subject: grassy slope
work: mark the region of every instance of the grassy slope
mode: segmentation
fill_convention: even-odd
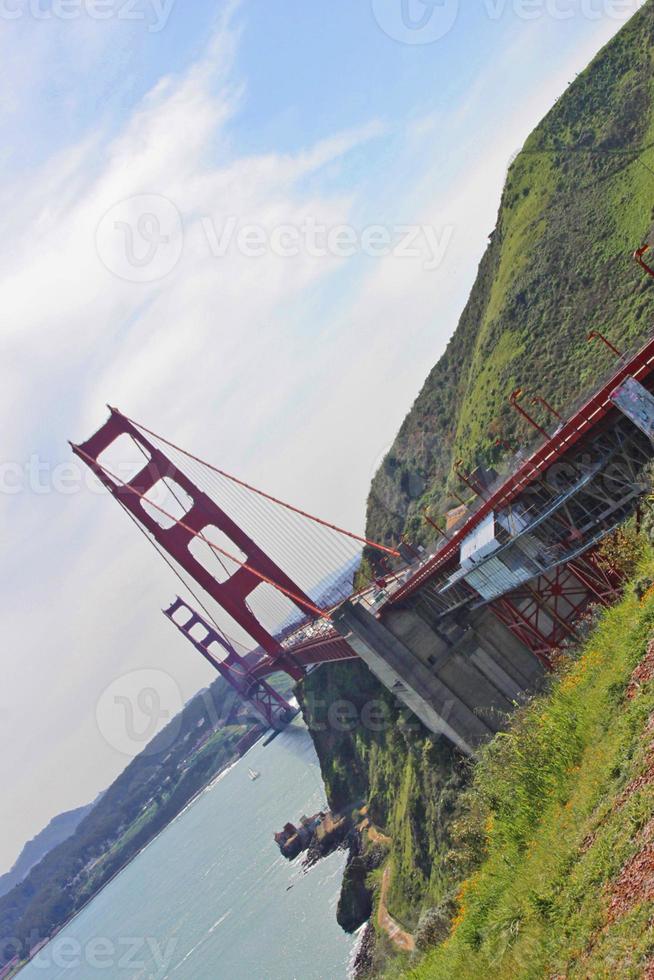
[[[330,805],[339,811],[364,800],[369,802],[371,820],[391,837],[391,854],[395,869],[389,895],[389,907],[393,915],[410,928],[415,927],[422,905],[437,905],[447,897],[452,882],[447,867],[451,847],[450,826],[466,776],[466,769],[460,757],[443,741],[432,737],[412,715],[401,709],[361,662],[323,666],[303,680],[301,695],[305,715],[317,749]],[[334,711],[339,702],[346,701],[356,712],[357,724],[352,724],[353,713],[350,707],[341,724]],[[366,707],[374,704],[373,727],[366,725]]]
[[[498,462],[493,443],[497,435],[522,443],[529,435],[505,401],[508,393],[525,379],[560,406],[566,406],[612,364],[607,350],[585,343],[588,330],[601,329],[624,347],[640,341],[648,332],[653,285],[632,262],[631,251],[650,233],[653,219],[654,177],[652,58],[654,47],[654,0],[650,0],[568,90],[532,135],[510,169],[495,230],[461,320],[445,354],[431,372],[370,490],[367,531],[374,538],[395,542],[406,526],[415,539],[427,533],[416,514],[428,502],[436,516],[452,502],[448,496],[452,459]],[[422,732],[412,736],[374,735],[360,727],[346,736],[315,735],[331,801],[337,806],[372,793],[375,821],[392,835],[393,877],[388,909],[412,929],[421,911],[446,902],[457,870],[452,867],[451,830],[457,811],[457,790],[465,780],[458,760]],[[316,700],[385,695],[363,666],[323,667],[306,682]]]
[[[633,890],[629,908],[614,916],[610,907],[622,869],[654,838],[654,680],[645,681],[627,694],[629,681],[654,635],[654,595],[651,588],[640,600],[632,590],[620,605],[606,613],[585,646],[581,658],[557,682],[551,694],[533,703],[505,737],[494,739],[477,766],[474,783],[467,795],[468,819],[460,846],[478,850],[480,835],[485,858],[460,889],[458,910],[450,937],[413,970],[403,975],[418,980],[448,978],[640,977],[654,953],[652,871],[649,863],[649,896]],[[654,561],[650,553],[647,563],[648,580],[654,575]]]
[[[436,516],[454,503],[447,490],[463,488],[452,479],[452,462],[460,455],[468,462],[498,462],[497,436],[522,443],[528,434],[505,399],[516,386],[527,383],[560,406],[565,406],[611,365],[609,352],[585,341],[589,329],[605,330],[620,345],[631,345],[647,334],[652,285],[630,259],[632,250],[651,232],[654,179],[653,75],[654,7],[649,1],[566,92],[530,137],[509,170],[496,226],[467,305],[445,354],[433,369],[372,484],[368,505],[368,535],[386,541],[396,541],[405,527],[415,539],[428,534],[419,512],[428,503]]]

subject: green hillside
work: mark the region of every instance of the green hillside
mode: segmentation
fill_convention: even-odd
[[[654,975],[654,584],[653,508],[646,511],[649,530],[638,534],[630,527],[611,544],[611,559],[632,577],[623,600],[611,610],[592,609],[578,631],[587,638],[568,650],[568,658],[550,688],[514,715],[509,730],[489,742],[473,765],[399,709],[361,664],[343,664],[311,674],[304,683],[309,692],[305,710],[313,723],[329,797],[340,806],[367,797],[373,833],[363,832],[363,856],[369,870],[367,886],[373,897],[373,939],[368,969],[356,975],[359,980],[478,980],[609,977],[641,978]],[[313,698],[345,699],[360,719],[371,700],[385,707],[375,712],[385,719],[380,731],[331,724],[312,701]],[[385,904],[396,924],[413,935],[417,948],[409,957],[395,947],[377,921],[384,868],[391,873]],[[350,878],[346,875],[343,905],[351,916]],[[378,855],[380,834],[384,839],[383,854]]]
[[[654,0],[650,0],[564,93],[530,137],[509,170],[497,222],[468,302],[446,352],[432,370],[371,486],[366,530],[371,538],[394,544],[405,530],[413,540],[430,540],[421,512],[426,505],[437,520],[455,503],[452,491],[468,495],[452,474],[454,460],[503,466],[496,438],[523,447],[534,435],[508,405],[507,397],[519,385],[541,393],[563,412],[614,367],[613,355],[602,345],[585,340],[592,329],[600,330],[622,349],[633,348],[650,334],[654,283],[633,263],[632,251],[651,235],[654,219]],[[603,848],[616,851],[603,865],[592,847],[581,860],[578,835],[556,849],[547,865],[548,849],[569,827],[557,815],[573,797],[570,809],[591,833],[602,792],[613,793],[635,772],[644,752],[641,736],[645,699],[626,710],[625,686],[652,629],[650,605],[641,608],[632,595],[597,636],[603,653],[578,689],[588,694],[588,710],[573,733],[573,756],[560,755],[542,774],[521,769],[519,752],[539,748],[533,713],[505,746],[500,738],[476,776],[459,756],[422,729],[388,726],[376,733],[363,724],[347,732],[324,731],[311,704],[343,698],[360,707],[363,699],[389,699],[362,665],[324,666],[304,682],[308,721],[318,723],[315,737],[330,797],[338,805],[368,797],[373,825],[387,837],[387,865],[392,871],[385,906],[400,926],[415,934],[422,946],[449,935],[451,915],[457,913],[460,930],[416,973],[416,977],[555,976],[560,963],[577,963],[575,942],[587,943],[590,958],[602,956],[601,914],[594,893],[630,856],[631,804],[607,826]],[[554,815],[540,840],[541,862],[527,865],[517,893],[505,891],[515,866],[502,866],[503,841],[493,852],[493,836],[476,839],[477,853],[461,830],[462,816],[474,796],[498,835],[511,833],[511,793],[517,794],[520,819],[533,820],[542,806]],[[642,964],[649,951],[642,910],[633,912],[633,928],[614,927],[615,947],[634,940],[634,963]],[[369,976],[392,970],[394,950],[378,925]],[[468,867],[478,867],[488,847],[487,875],[471,892],[470,909],[457,892]],[[530,837],[522,824],[520,840],[509,841],[508,860],[522,865]],[[579,862],[576,890],[560,896],[561,880]],[[503,959],[526,922],[531,930],[514,958]],[[506,789],[493,794],[490,781],[512,766]],[[597,769],[582,786],[572,769],[596,763]],[[550,945],[542,946],[552,914],[560,929]],[[379,903],[381,870],[367,876]],[[579,918],[569,936],[561,922],[578,912]],[[552,702],[553,717],[568,702],[560,693]],[[583,964],[573,976],[623,975],[618,971],[583,973]],[[633,800],[634,814],[652,801],[646,795]],[[540,424],[552,424],[544,412],[533,408]],[[530,944],[537,950],[534,969],[529,968]],[[605,727],[615,723],[615,744]],[[395,970],[407,969],[404,954]],[[394,704],[390,720],[402,717]],[[583,906],[584,889],[592,895]]]
[[[445,741],[434,736],[379,683],[361,661],[323,666],[306,677],[299,690],[305,716],[317,750],[331,808],[342,811],[364,800],[368,802],[371,822],[391,837],[390,848],[396,870],[389,891],[394,914],[410,928],[416,927],[423,906],[432,907],[449,900],[453,877],[450,864],[452,822],[459,811],[459,798],[468,776],[468,763]],[[332,707],[346,702],[342,720]],[[364,918],[350,924],[356,929]]]
[[[92,803],[60,814],[54,817],[42,831],[24,845],[18,858],[10,871],[0,877],[0,898],[21,882],[35,865],[39,863],[46,854],[60,843],[72,835],[83,819],[91,810],[94,804]]]
[[[529,138],[509,170],[497,222],[465,310],[444,355],[431,372],[373,482],[368,503],[367,536],[387,543],[396,542],[405,528],[414,539],[425,539],[428,531],[420,512],[428,503],[435,517],[456,503],[447,491],[466,492],[452,475],[452,463],[460,456],[469,464],[480,462],[497,464],[502,450],[493,446],[498,436],[517,446],[530,435],[506,401],[509,393],[521,384],[538,391],[563,410],[611,366],[611,355],[606,348],[585,341],[590,329],[605,331],[619,347],[631,347],[649,331],[653,284],[631,260],[632,251],[650,234],[654,217],[654,6],[648,2],[568,89]],[[548,416],[541,410],[537,420],[546,425]]]
[[[619,605],[603,614],[578,658],[555,683],[552,693],[533,702],[505,736],[494,739],[476,766],[474,784],[465,796],[465,818],[460,822],[456,846],[469,862],[469,872],[460,885],[451,929],[444,942],[409,971],[393,969],[387,974],[422,980],[533,978],[646,977],[654,975],[654,727],[654,559],[649,548],[637,579]]]

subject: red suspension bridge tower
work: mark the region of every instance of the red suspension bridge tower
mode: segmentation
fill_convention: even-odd
[[[145,533],[194,596],[203,615],[180,598],[165,612],[184,636],[269,725],[282,725],[292,709],[263,678],[281,669],[297,681],[310,665],[358,657],[434,732],[442,732],[466,753],[500,726],[519,697],[534,686],[556,650],[575,636],[575,623],[590,603],[609,604],[619,592],[620,578],[597,551],[602,540],[632,514],[650,485],[644,475],[654,455],[654,338],[640,349],[618,358],[617,366],[568,419],[544,402],[560,424],[551,434],[530,416],[517,389],[510,401],[539,434],[531,453],[513,461],[510,471],[482,491],[457,467],[457,472],[478,496],[456,524],[444,531],[426,515],[439,537],[430,553],[403,544],[396,550],[367,540],[288,504],[212,466],[113,409],[99,432],[73,449]],[[384,577],[355,593],[352,578],[365,544],[396,560]],[[122,438],[138,453],[138,463],[123,480],[106,457]],[[219,619],[192,591],[198,585]]]
[[[329,609],[352,592],[352,574],[365,543],[393,556],[399,554],[297,509],[207,464],[130,419],[112,407],[109,418],[92,437],[72,449],[141,528],[204,609],[204,616],[179,597],[164,613],[203,656],[270,726],[279,727],[295,712],[263,677],[281,670],[298,681],[311,663],[356,657],[331,625]],[[124,479],[107,460],[114,447],[126,441],[139,460]],[[228,616],[228,626],[222,629],[189,584],[188,577]],[[255,648],[245,656],[239,653],[229,635],[235,626],[250,638]],[[303,653],[297,657],[289,650],[288,633],[302,635]],[[254,539],[254,535],[278,550],[278,561]],[[279,560],[290,562],[296,571],[292,576],[280,566]]]
[[[287,657],[281,644],[256,618],[247,602],[248,597],[263,583],[272,584],[295,604],[301,613],[322,614],[310,598],[236,523],[136,426],[116,409],[112,408],[108,421],[86,442],[72,447],[74,452],[83,459],[109,491],[121,504],[152,536],[174,561],[194,579],[265,652],[272,668],[284,670],[297,681],[304,672]],[[223,582],[219,582],[194,555],[189,546],[197,538],[218,554],[234,562],[234,556],[213,543],[210,536],[213,529],[222,532],[245,557],[245,562],[236,558],[237,569]],[[100,457],[122,435],[128,435],[143,452],[145,465],[128,481],[124,481],[101,464]],[[157,491],[171,488],[191,504],[178,521],[155,502]]]
[[[245,659],[238,654],[234,647],[218,629],[210,624],[179,596],[163,613],[244,700],[248,701],[265,723],[272,728],[284,727],[296,714],[295,709],[265,680],[254,676]]]

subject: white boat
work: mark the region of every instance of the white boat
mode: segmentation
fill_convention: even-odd
[[[248,769],[248,774],[249,778],[253,781],[259,778],[261,774],[257,771],[251,768]]]

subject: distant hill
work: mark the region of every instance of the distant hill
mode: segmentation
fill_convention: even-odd
[[[563,410],[612,365],[609,350],[585,340],[593,328],[607,333],[616,345],[626,348],[643,339],[651,328],[651,307],[654,283],[632,262],[631,253],[651,232],[654,215],[654,92],[653,87],[654,7],[648,2],[567,89],[529,138],[508,171],[497,222],[467,304],[447,349],[430,374],[372,483],[367,510],[367,536],[386,543],[395,542],[406,529],[410,538],[426,540],[430,532],[421,515],[428,504],[435,519],[456,503],[452,490],[467,498],[468,490],[453,476],[453,462],[461,456],[469,469],[478,463],[497,465],[504,450],[493,445],[498,437],[518,446],[532,435],[506,401],[517,386],[526,385]],[[535,409],[540,424],[552,424],[543,409]]]
[[[39,863],[46,854],[73,834],[83,819],[92,809],[96,801],[92,803],[60,814],[52,819],[44,829],[31,840],[26,843],[10,871],[0,877],[0,897],[4,895],[27,876],[33,867]]]
[[[258,720],[222,677],[218,677],[212,684],[189,701],[181,712],[129,764],[91,809],[79,819],[73,832],[50,849],[9,892],[0,897],[0,967],[13,958],[18,940],[23,956],[41,939],[49,936],[81,908],[186,806],[193,796],[205,787],[218,772],[242,753],[263,730]],[[277,674],[272,680],[284,694],[290,693],[291,681]]]

